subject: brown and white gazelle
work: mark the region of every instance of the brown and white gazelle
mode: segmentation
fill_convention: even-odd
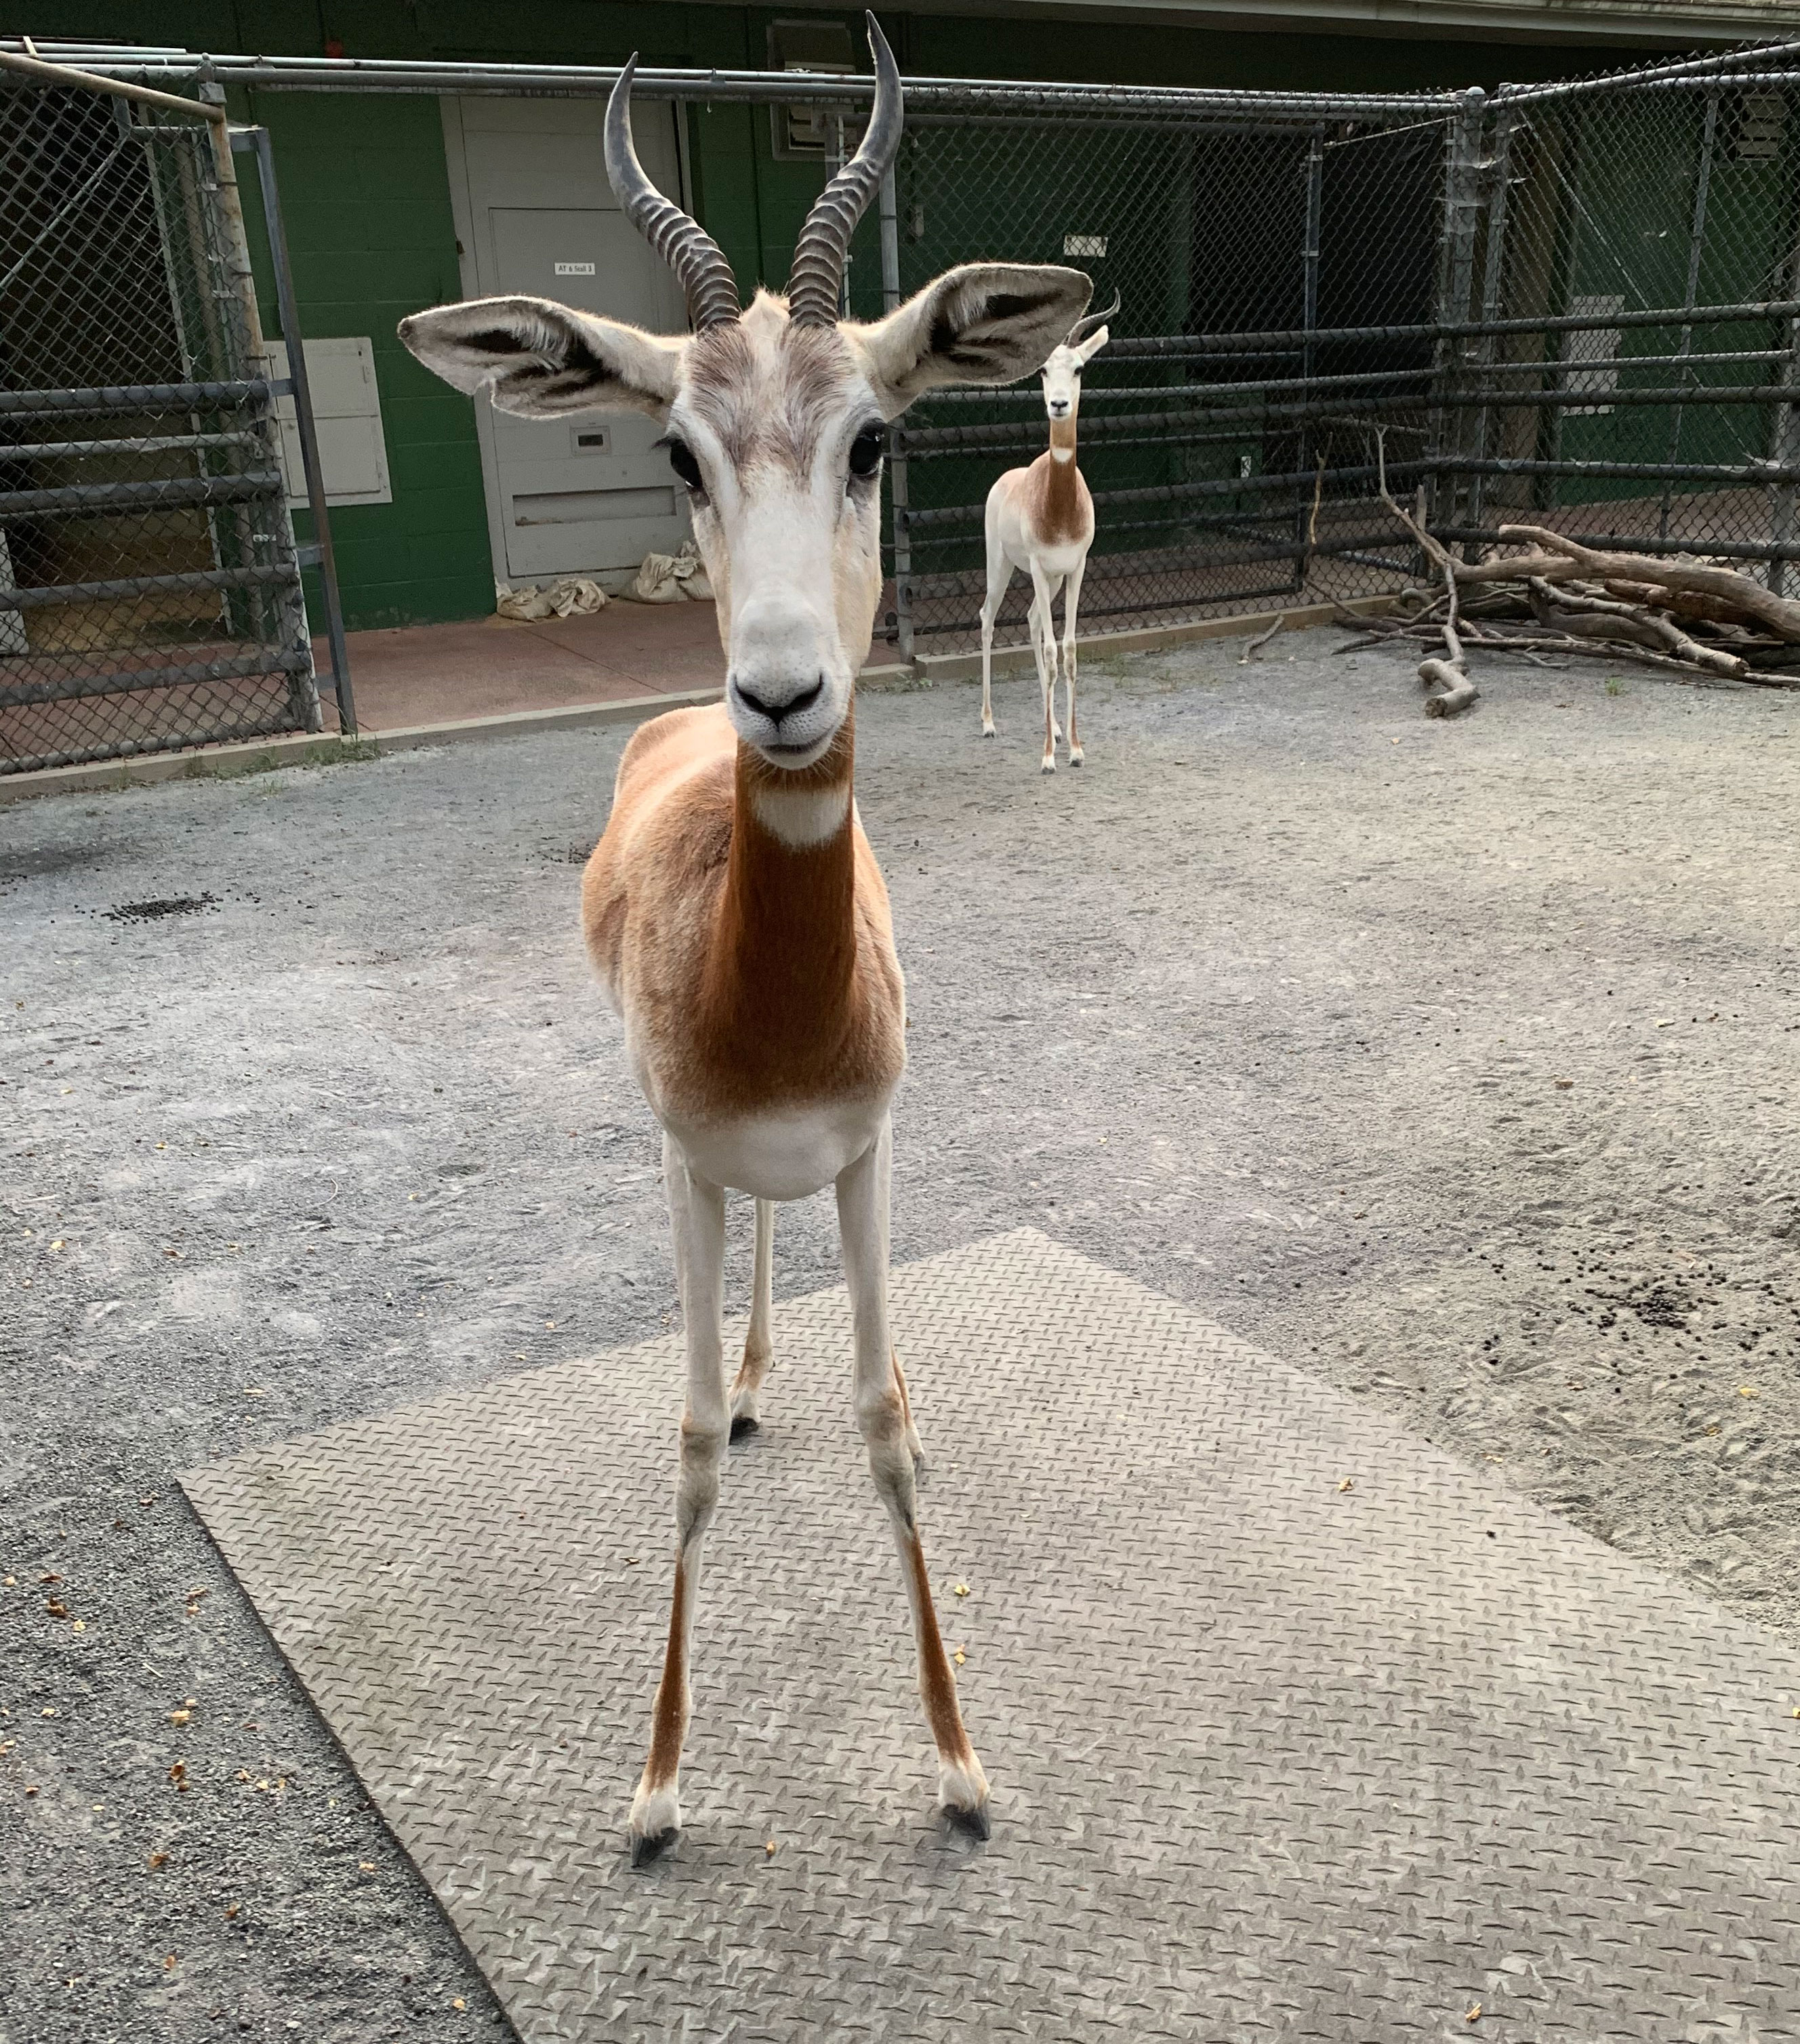
[[[442,306],[402,322],[405,344],[451,383],[528,417],[625,406],[664,421],[671,465],[687,490],[728,664],[724,705],[677,711],[642,727],[624,751],[609,823],[583,878],[582,924],[594,965],[624,1024],[627,1057],[660,1124],[686,1353],[672,1614],[647,1762],[629,1815],[633,1861],[649,1858],[678,1831],[677,1770],[690,1707],[689,1670],[704,1536],[715,1509],[727,1437],[754,1424],[767,1361],[772,1204],[835,1185],[854,1327],[854,1411],[897,1542],[912,1610],[922,1695],[938,1758],[941,1804],[984,1836],[988,1785],[963,1725],[932,1602],[914,1502],[917,1437],[888,1323],[890,1103],[904,1066],[904,998],[884,883],[853,803],[853,682],[868,652],[881,589],[879,479],[885,423],[933,386],[1010,382],[1038,367],[1091,295],[1089,279],[1071,269],[977,263],[950,270],[877,324],[839,321],[839,294],[850,235],[897,149],[903,112],[893,57],[870,15],[877,86],[866,139],[816,204],[798,240],[786,300],[759,291],[744,312],[723,253],[690,217],[649,185],[631,145],[628,106],[635,58],[613,90],[604,128],[608,174],[623,208],[684,282],[694,332],[662,337],[532,297]],[[727,1390],[721,1333],[725,1189],[757,1198],[755,1308],[742,1369]]]
[[[1096,526],[1092,497],[1077,465],[1077,435],[1081,372],[1111,336],[1105,322],[1119,308],[1117,298],[1107,311],[1080,321],[1049,356],[1042,371],[1043,398],[1050,423],[1049,448],[1030,466],[1004,472],[992,486],[985,505],[987,594],[981,613],[983,735],[995,736],[991,695],[992,636],[996,617],[1015,570],[1030,574],[1034,591],[1028,620],[1045,711],[1042,772],[1055,771],[1055,742],[1061,734],[1054,717],[1057,654],[1051,605],[1058,587],[1065,587],[1062,658],[1070,765],[1080,765],[1084,757],[1076,722],[1076,633],[1080,592]]]

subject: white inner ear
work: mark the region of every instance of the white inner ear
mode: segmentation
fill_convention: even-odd
[[[1100,349],[1107,344],[1110,336],[1108,327],[1103,325],[1079,346],[1078,352],[1084,367]]]

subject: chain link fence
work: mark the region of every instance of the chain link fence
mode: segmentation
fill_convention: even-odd
[[[209,121],[161,106],[0,71],[0,774],[322,728],[300,567],[277,451],[276,395],[259,354],[244,257]]]
[[[1506,524],[1539,523],[1602,544],[1752,563],[1778,591],[1794,578],[1800,386],[1800,44],[1788,43],[1564,84],[1453,93],[1343,96],[909,79],[905,140],[881,200],[857,234],[848,306],[872,317],[956,261],[1068,261],[1095,275],[1099,305],[1120,297],[1109,345],[1084,375],[1078,455],[1099,514],[1081,606],[1088,633],[1385,594],[1422,572],[1410,538],[1379,500],[1378,474],[1445,540],[1471,551],[1496,546]],[[888,582],[880,628],[902,657],[973,649],[984,582],[983,502],[996,474],[1040,453],[1048,436],[1036,379],[1006,391],[944,391],[915,405],[893,430],[888,472]],[[221,57],[209,75],[288,90],[603,96],[616,74],[603,67]],[[866,117],[866,78],[647,71],[637,91],[693,109],[737,101],[785,109],[780,131],[819,146],[822,179]],[[188,434],[263,431],[255,409],[163,417]],[[181,529],[220,574],[237,571],[212,510]],[[997,642],[1026,644],[1027,585],[1015,582]],[[131,173],[167,215],[163,156]],[[155,271],[143,254],[109,256],[124,276]],[[66,204],[82,175],[74,156],[55,176]],[[162,359],[185,361],[178,309]],[[234,629],[239,612],[221,601],[213,630]],[[21,209],[0,186],[0,223]]]
[[[1293,602],[1309,584],[1344,596],[1391,585],[1407,569],[1395,556],[1395,529],[1363,486],[1372,459],[1361,421],[1373,406],[1399,423],[1422,421],[1428,400],[1445,153],[1454,102],[1268,99],[1222,94],[1187,110],[977,108],[913,119],[896,170],[894,228],[903,295],[950,263],[988,255],[1073,263],[1095,276],[1096,309],[1119,299],[1108,345],[1084,376],[1077,455],[1096,502],[1097,530],[1082,597],[1082,626],[1092,632]],[[1003,392],[946,392],[915,405],[895,435],[897,556],[894,634],[905,652],[973,645],[983,590],[983,502],[997,470],[1030,461],[1047,441],[1036,380]],[[998,641],[1023,642],[1030,589],[1020,578],[1000,615]]]
[[[1388,99],[969,88],[912,106],[885,227],[890,303],[950,263],[987,256],[1073,262],[1096,276],[1097,305],[1120,298],[1111,344],[1084,376],[1078,455],[1098,513],[1080,614],[1088,632],[1382,594],[1414,580],[1422,563],[1378,494],[1380,472],[1409,508],[1421,491],[1432,530],[1472,551],[1497,546],[1503,524],[1541,523],[1599,544],[1759,563],[1777,591],[1794,573],[1795,482],[1799,481],[1800,135],[1790,115],[1800,50],[1774,47],[1565,85]],[[892,638],[903,655],[972,648],[984,585],[983,501],[998,470],[1033,459],[1047,440],[1035,382],[1003,392],[944,392],[915,405],[893,434]],[[1025,644],[1029,585],[1017,581],[996,640]]]

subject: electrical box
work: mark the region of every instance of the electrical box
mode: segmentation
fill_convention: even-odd
[[[309,339],[305,343],[305,362],[328,505],[391,503],[392,495],[371,343],[368,337]],[[305,509],[308,501],[294,400],[286,396],[277,400],[282,467],[290,508]],[[290,371],[286,344],[273,340],[267,345],[271,378],[285,378]]]

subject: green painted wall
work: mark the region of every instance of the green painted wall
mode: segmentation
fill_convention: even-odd
[[[233,110],[271,129],[304,328],[309,337],[372,336],[395,501],[386,506],[340,506],[332,521],[348,621],[363,628],[482,615],[491,610],[493,574],[472,407],[416,364],[393,337],[405,313],[458,296],[460,287],[439,110],[434,98],[247,93]],[[29,24],[33,35],[171,43],[191,49],[317,56],[336,40],[350,56],[615,63],[638,48],[647,65],[762,67],[777,10],[618,0],[547,0],[528,8],[480,0],[42,0]],[[903,69],[917,74],[1353,90],[1495,83],[1620,67],[1647,52],[1393,37],[1362,37],[883,13]],[[743,286],[785,279],[796,232],[819,182],[816,167],[775,160],[767,110],[717,105],[692,111],[689,133],[698,211],[731,257]],[[878,268],[872,221],[858,239],[852,300],[860,311],[877,303]],[[278,334],[271,291],[264,288],[264,320]],[[860,40],[860,13],[842,15]],[[254,252],[267,286],[266,251]]]
[[[434,98],[259,94],[245,95],[244,115],[269,127],[280,182],[284,222],[304,329],[312,337],[367,334],[373,340],[393,502],[334,508],[332,526],[341,590],[351,627],[365,628],[480,615],[492,609],[493,578],[473,413],[468,400],[424,369],[397,340],[396,325],[407,313],[461,294],[438,104]],[[263,238],[254,163],[244,165],[247,201],[266,332],[282,338]],[[296,527],[309,537],[311,518],[300,512]]]

